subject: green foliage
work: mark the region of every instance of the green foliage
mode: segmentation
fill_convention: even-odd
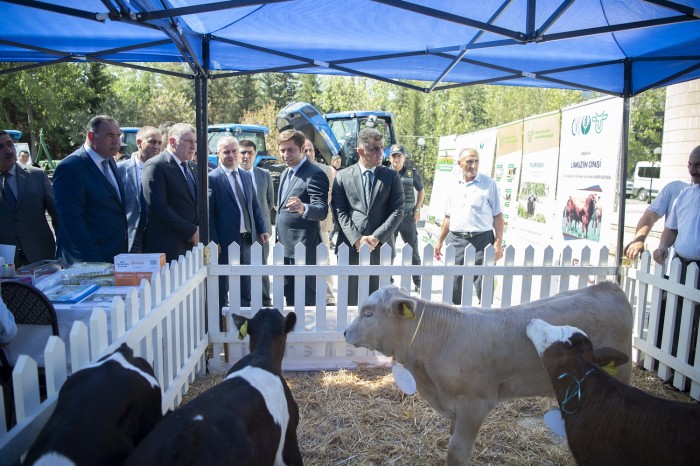
[[[663,115],[665,103],[665,88],[647,91],[633,98],[630,131],[627,172],[632,175],[635,164],[639,161],[660,161],[659,156],[653,153],[654,149],[661,146],[662,141],[664,120]]]

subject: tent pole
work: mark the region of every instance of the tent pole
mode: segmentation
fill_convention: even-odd
[[[617,282],[621,285],[622,275],[622,256],[624,248],[625,215],[626,199],[626,191],[627,169],[631,115],[631,69],[632,65],[630,60],[625,60],[625,65],[623,115],[622,128],[618,186],[620,191],[619,196],[618,223],[618,233],[615,257],[615,262],[618,268]]]
[[[197,72],[195,78],[195,91],[197,150],[197,184],[200,188],[197,199],[199,215],[199,228],[200,242],[206,245],[209,241],[208,188],[208,141],[207,137],[208,107],[208,88],[209,40],[205,37],[202,44],[203,50],[203,67],[206,73],[204,74]]]

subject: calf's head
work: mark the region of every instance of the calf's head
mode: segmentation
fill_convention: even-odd
[[[404,340],[409,344],[405,337],[405,326],[410,326],[410,322],[415,322],[415,312],[416,302],[405,291],[393,286],[387,286],[376,291],[369,296],[360,309],[358,315],[348,327],[344,333],[347,342],[357,347],[364,347],[372,350],[376,350],[388,356],[393,356],[396,350],[397,345]]]
[[[613,348],[605,347],[594,349],[591,341],[583,331],[575,327],[567,326],[555,326],[539,319],[532,319],[526,329],[527,336],[532,342],[543,361],[545,368],[551,373],[561,367],[575,365],[581,358],[604,367],[612,362],[617,366],[627,363],[629,359],[627,355]]]
[[[271,308],[265,308],[258,311],[253,318],[247,318],[236,314],[232,314],[233,319],[236,326],[239,330],[239,338],[243,339],[246,335],[250,335],[250,339],[249,348],[251,353],[255,351],[257,347],[263,345],[270,350],[274,361],[280,365],[285,351],[287,334],[293,330],[296,323],[296,315],[293,311],[284,316],[279,310]]]

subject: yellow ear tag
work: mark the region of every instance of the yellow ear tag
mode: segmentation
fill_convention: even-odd
[[[415,315],[411,309],[405,304],[402,304],[402,316],[406,318],[413,319],[415,319]]]
[[[239,340],[243,340],[247,334],[247,331],[248,321],[245,321],[241,327],[240,326],[238,337]]]
[[[617,370],[614,362],[612,361],[606,365],[601,368],[610,375],[614,377],[617,373]]]

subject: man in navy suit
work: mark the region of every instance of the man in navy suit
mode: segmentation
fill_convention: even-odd
[[[150,126],[144,126],[136,133],[136,142],[138,150],[132,154],[128,160],[118,163],[117,167],[121,181],[124,186],[126,197],[125,202],[128,225],[128,249],[130,253],[141,253],[143,249],[143,238],[148,218],[147,205],[143,193],[141,181],[141,176],[145,162],[161,152],[162,137],[157,128]]]
[[[255,143],[250,140],[241,140],[239,143],[240,167],[252,175],[252,180],[263,217],[266,231],[271,233],[271,213],[275,206],[274,191],[273,182],[269,170],[259,167],[254,166],[257,151]],[[269,276],[265,275],[263,278],[263,306],[272,306],[270,295],[270,283]],[[262,245],[262,263],[266,265],[269,254],[270,243],[267,242]]]
[[[268,242],[270,235],[265,226],[263,215],[256,196],[251,175],[238,167],[240,158],[238,141],[233,136],[224,136],[217,141],[217,154],[219,158],[219,166],[208,175],[209,185],[209,221],[211,240],[217,244],[219,249],[219,264],[228,264],[228,246],[235,241],[240,247],[240,264],[251,264],[250,248],[254,240],[264,244]],[[250,276],[243,276],[241,280],[241,306],[246,307],[250,306],[251,292]],[[220,308],[228,304],[228,278],[220,276],[219,297]]]
[[[276,227],[277,241],[284,245],[284,264],[295,264],[294,249],[297,243],[301,243],[306,247],[305,262],[310,265],[316,265],[316,246],[322,242],[320,230],[320,221],[324,220],[328,214],[328,200],[329,184],[327,176],[320,168],[307,160],[302,150],[305,140],[304,133],[294,130],[285,130],[278,137],[280,155],[288,168],[281,174],[278,201],[278,211],[276,219]],[[315,296],[316,292],[315,277],[310,276],[306,278],[305,295],[305,305],[316,305]],[[294,276],[285,276],[284,291],[287,305],[294,305]]]
[[[125,194],[123,185],[119,178],[114,157],[120,149],[120,131],[118,122],[109,116],[101,115],[93,118],[89,123],[85,144],[60,162],[54,173],[53,182],[53,189],[60,228],[58,232],[58,258],[67,266],[77,262],[113,262],[116,255],[127,252],[127,222],[124,204]]]
[[[365,128],[359,133],[358,148],[359,162],[338,172],[334,180],[332,196],[332,206],[340,228],[336,245],[336,255],[340,244],[346,244],[349,248],[349,264],[359,264],[359,249],[364,244],[368,244],[371,250],[370,264],[377,266],[380,262],[380,249],[383,244],[391,244],[394,232],[401,222],[404,214],[404,193],[398,172],[380,165],[383,154],[383,134],[372,128]],[[350,276],[348,284],[349,291],[348,305],[357,305],[358,297],[358,276]],[[370,294],[379,288],[379,277],[374,275],[370,277]]]
[[[54,230],[57,230],[58,226],[53,191],[46,173],[42,170],[29,165],[23,165],[18,161],[13,140],[7,132],[0,130],[0,226],[0,244],[16,245],[14,263],[16,268],[38,261],[55,258],[56,252],[54,235],[47,220],[47,212],[51,218]]]
[[[190,124],[178,123],[169,128],[166,150],[146,162],[142,174],[142,189],[148,208],[148,219],[144,236],[143,253],[165,253],[167,261],[175,260],[199,243],[199,224],[197,204],[197,191],[195,167],[192,161],[196,151],[196,131]]]

